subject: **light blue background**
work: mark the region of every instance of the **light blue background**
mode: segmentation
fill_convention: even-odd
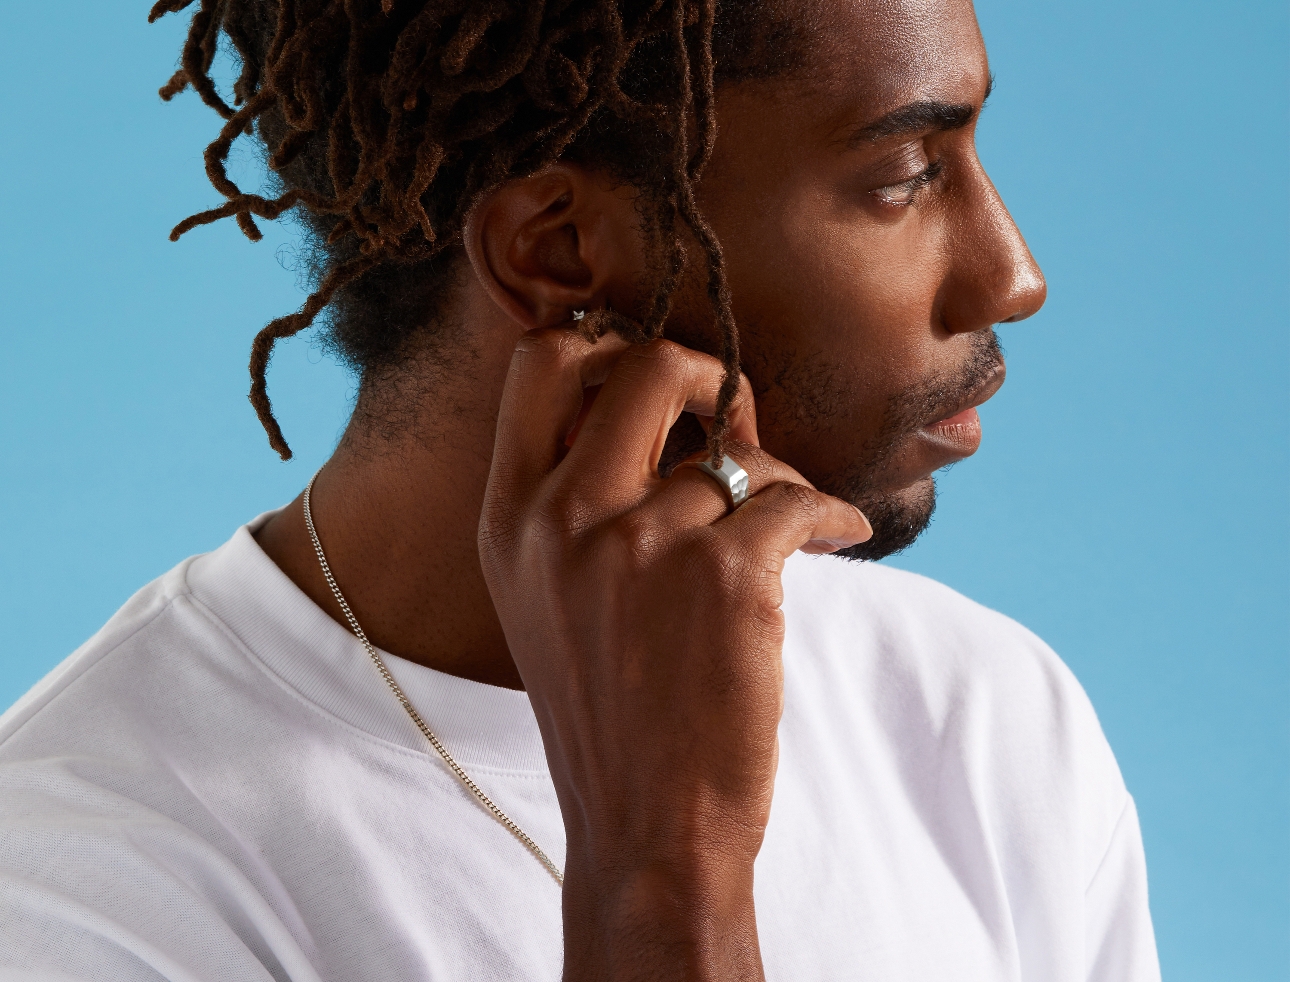
[[[980,129],[982,155],[1048,275],[1051,300],[1039,317],[1001,332],[1010,356],[1009,385],[983,412],[987,440],[976,458],[948,473],[932,531],[895,564],[930,574],[1030,625],[1065,657],[1092,696],[1141,811],[1163,970],[1171,981],[1290,979],[1288,563],[1288,200],[1287,11],[1284,2],[982,0],[980,14],[999,84]],[[301,301],[290,259],[291,230],[274,227],[253,247],[229,224],[199,230],[174,246],[165,237],[173,222],[218,200],[202,176],[201,151],[217,121],[190,93],[166,107],[154,95],[174,67],[183,22],[145,23],[146,3],[69,0],[54,5],[7,2],[0,7],[0,351],[0,706],[7,705],[92,632],[139,586],[187,555],[219,545],[241,521],[290,499],[329,451],[346,417],[352,382],[303,338],[279,347],[270,389],[298,459],[284,466],[269,450],[245,398],[247,345],[255,328]],[[234,166],[252,173],[255,155],[245,150]]]

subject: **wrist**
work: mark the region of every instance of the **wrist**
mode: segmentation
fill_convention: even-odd
[[[759,982],[763,978],[754,912],[752,859],[734,859],[708,854],[683,863],[672,858],[616,863],[611,867],[590,863],[572,852],[567,860],[563,900],[565,948],[564,982],[643,982],[654,979],[736,982]]]

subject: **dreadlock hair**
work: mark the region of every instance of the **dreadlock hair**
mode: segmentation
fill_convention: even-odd
[[[783,19],[770,28],[757,12],[765,0],[738,0],[717,25],[717,0],[200,0],[182,50],[180,67],[159,93],[167,101],[189,86],[226,121],[204,154],[206,175],[227,201],[183,220],[171,233],[172,241],[197,226],[231,216],[251,241],[262,238],[255,218],[273,220],[294,208],[321,253],[314,290],[298,312],[274,319],[256,335],[251,349],[251,401],[272,445],[284,460],[292,457],[268,398],[266,372],[275,342],[304,330],[328,307],[332,347],[362,372],[393,366],[441,301],[454,265],[443,253],[459,245],[463,220],[479,196],[511,178],[531,174],[561,158],[592,161],[638,189],[648,213],[655,282],[642,322],[607,310],[589,314],[580,325],[592,340],[610,329],[638,343],[659,337],[686,260],[682,231],[687,228],[706,258],[707,294],[716,316],[724,376],[709,439],[709,452],[719,459],[740,369],[739,346],[720,245],[695,203],[694,187],[713,148],[717,48],[725,78],[776,74],[794,49]],[[259,132],[280,192],[276,197],[245,192],[229,178],[224,163],[237,136]],[[210,74],[223,31],[241,63],[231,106],[221,96]],[[196,0],[156,0],[149,21],[191,6]]]

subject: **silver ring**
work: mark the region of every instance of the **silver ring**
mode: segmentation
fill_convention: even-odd
[[[700,470],[715,480],[724,490],[732,508],[737,508],[748,499],[749,475],[729,454],[724,454],[721,467],[715,467],[711,460],[682,462]]]

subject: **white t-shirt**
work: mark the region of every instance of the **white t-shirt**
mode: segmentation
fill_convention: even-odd
[[[553,877],[455,781],[395,700],[356,639],[303,595],[256,545],[251,523],[214,553],[188,560],[138,593],[103,629],[0,718],[0,979],[222,982],[261,980],[558,980],[562,970],[561,896]],[[768,980],[1143,982],[1159,979],[1136,811],[1084,692],[1052,650],[1019,625],[927,579],[881,566],[797,555],[785,570],[785,702],[773,812],[755,872],[756,913]],[[469,774],[562,866],[563,828],[535,720],[524,693],[463,681],[387,655],[397,680]]]

